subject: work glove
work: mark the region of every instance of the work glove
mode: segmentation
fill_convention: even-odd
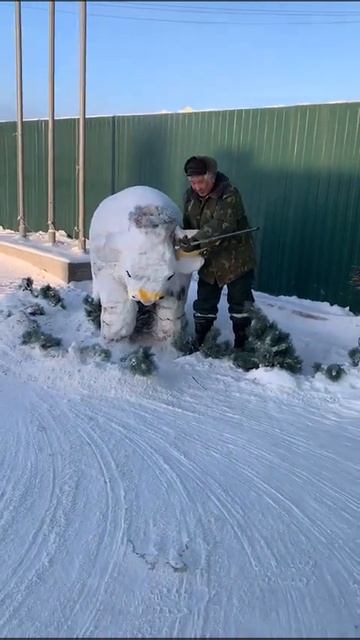
[[[179,246],[181,250],[185,252],[189,252],[189,253],[193,251],[197,248],[197,246],[193,246],[191,238],[185,235],[180,240],[180,244]]]

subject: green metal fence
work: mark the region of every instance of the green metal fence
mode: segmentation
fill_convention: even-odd
[[[259,264],[256,287],[265,292],[323,300],[360,310],[360,296],[349,283],[352,266],[360,264],[360,102],[169,114],[98,117],[87,119],[86,184],[86,221],[88,229],[91,216],[98,203],[109,194],[131,185],[143,184],[163,190],[180,205],[185,184],[183,165],[186,158],[194,154],[210,154],[216,156],[220,168],[240,189],[252,224],[260,225],[257,242]],[[55,125],[55,169],[56,226],[73,236],[76,232],[77,186],[77,119],[57,119]],[[25,175],[25,213],[28,227],[33,230],[47,229],[47,121],[26,121],[24,125]],[[0,224],[8,228],[16,229],[16,126],[12,123],[0,123]]]

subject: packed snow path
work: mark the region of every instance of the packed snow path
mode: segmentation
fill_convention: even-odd
[[[359,377],[356,371],[346,382],[333,383],[321,377],[295,377],[279,371],[242,372],[225,362],[206,360],[198,354],[175,360],[164,353],[157,376],[143,380],[108,364],[81,364],[73,356],[50,357],[26,347],[14,347],[4,333],[0,343],[0,465],[2,481],[0,499],[0,636],[115,637],[333,636],[356,637],[360,636],[359,504]]]

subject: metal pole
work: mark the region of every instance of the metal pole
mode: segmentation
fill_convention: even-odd
[[[79,217],[78,226],[79,230],[78,247],[84,252],[86,252],[85,223],[85,128],[86,98],[86,9],[87,7],[86,0],[80,0],[80,107],[79,130],[79,177],[78,188],[79,210]]]
[[[22,47],[21,24],[21,0],[15,0],[15,23],[16,45],[16,77],[17,99],[17,193],[18,213],[19,233],[21,237],[26,237],[26,230],[24,208],[24,173],[23,150],[23,97],[22,74]]]
[[[49,104],[48,137],[48,239],[51,244],[55,244],[56,234],[54,223],[54,135],[54,66],[55,32],[55,4],[54,0],[49,0],[49,72],[48,80],[49,94],[48,98]]]

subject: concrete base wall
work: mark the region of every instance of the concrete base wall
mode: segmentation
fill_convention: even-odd
[[[90,260],[73,261],[62,256],[57,256],[54,249],[51,254],[41,249],[37,250],[34,246],[29,247],[11,242],[4,241],[0,241],[0,253],[4,255],[22,260],[62,280],[66,283],[73,281],[92,280]]]

